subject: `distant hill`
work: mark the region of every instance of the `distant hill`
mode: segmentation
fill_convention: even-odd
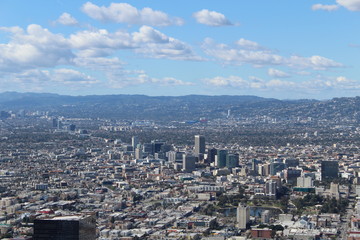
[[[360,97],[346,98],[335,98],[330,100],[322,101],[305,99],[303,100],[282,100],[252,96],[215,96],[193,95],[175,97],[167,96],[152,97],[143,95],[103,95],[71,96],[43,93],[27,93],[5,92],[0,94],[0,110],[11,110],[15,111],[20,109],[49,111],[55,115],[62,115],[68,117],[103,117],[133,120],[140,119],[172,121],[170,120],[193,120],[202,117],[211,119],[224,117],[230,108],[232,116],[243,117],[267,116],[279,119],[283,118],[310,117],[316,119],[328,119],[336,121],[354,121],[358,122],[360,119]]]

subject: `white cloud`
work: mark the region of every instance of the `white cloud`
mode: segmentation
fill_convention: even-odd
[[[246,64],[250,64],[256,67],[261,67],[269,65],[281,65],[296,68],[302,69],[325,70],[331,68],[340,67],[344,66],[342,64],[330,59],[320,56],[303,57],[297,56],[293,56],[287,57],[276,54],[271,51],[266,49],[262,47],[259,49],[244,49],[243,46],[259,46],[259,45],[253,41],[251,45],[244,40],[242,42],[243,47],[237,42],[235,46],[231,46],[224,44],[220,44],[216,43],[211,39],[207,37],[202,45],[203,50],[207,55],[211,56],[225,64],[240,65]]]
[[[113,88],[123,88],[128,86],[144,84],[150,84],[162,86],[184,86],[193,85],[195,84],[191,82],[187,82],[174,78],[170,77],[158,78],[154,78],[149,76],[143,71],[126,71],[122,72],[118,72],[117,74],[113,74],[109,76],[110,80],[110,86]]]
[[[70,84],[85,85],[98,83],[99,81],[94,78],[79,71],[71,69],[61,68],[62,69],[46,70],[34,69],[25,71],[20,73],[15,73],[11,75],[11,79],[16,82],[20,84],[36,83],[41,85],[62,84]]]
[[[60,82],[66,84],[91,84],[98,83],[98,81],[94,78],[90,76],[76,70],[63,68],[61,69],[56,69],[53,71],[53,75],[51,77],[52,81]]]
[[[346,8],[351,11],[360,11],[360,0],[336,0],[337,3],[342,6]]]
[[[239,46],[246,49],[255,50],[263,49],[264,48],[257,43],[243,38],[242,38],[240,39],[235,43]]]
[[[97,20],[104,21],[120,23],[139,24],[145,24],[155,26],[183,25],[183,20],[179,18],[173,18],[169,17],[166,13],[159,11],[154,10],[150,8],[144,8],[140,10],[127,3],[111,3],[109,7],[102,6],[98,6],[90,2],[86,2],[82,7],[82,11],[92,18]]]
[[[133,34],[133,38],[135,42],[156,43],[168,43],[169,41],[169,37],[159,31],[152,28],[153,27],[146,26],[142,26],[139,30],[139,32],[134,32]]]
[[[54,34],[38,25],[32,24],[27,27],[26,32],[18,27],[8,29],[12,34],[10,43],[4,44],[0,44],[0,70],[5,71],[18,71],[22,69],[27,69],[39,67],[53,67],[62,64],[70,64],[74,56],[75,55],[71,52],[69,41],[59,34]]]
[[[73,48],[79,49],[76,55],[82,58],[87,57],[103,57],[111,55],[115,50],[122,49],[133,49],[135,52],[151,58],[164,58],[178,60],[203,60],[198,56],[196,55],[188,44],[174,38],[170,37],[155,29],[149,26],[142,26],[138,32],[129,33],[124,31],[118,31],[114,33],[111,33],[104,29],[78,32],[70,36],[70,42]]]
[[[260,50],[253,50],[243,49],[235,47],[231,47],[225,44],[216,44],[212,39],[206,38],[202,47],[206,54],[222,61],[226,64],[242,65],[243,64],[251,64],[256,67],[260,66],[269,65],[278,65],[283,63],[284,61],[283,57],[272,53],[270,51]]]
[[[290,76],[290,75],[285,72],[281,71],[277,69],[271,68],[269,68],[268,71],[268,75],[272,77],[279,78],[286,78]]]
[[[250,76],[248,80],[242,78],[238,76],[233,76],[225,77],[219,76],[212,78],[203,79],[202,81],[206,84],[211,86],[227,88],[232,88],[242,90],[265,90],[269,91],[274,90],[280,90],[288,92],[299,93],[309,93],[320,92],[328,90],[332,90],[337,91],[345,90],[349,91],[354,90],[360,90],[360,82],[343,76],[333,77],[326,77],[319,75],[317,77],[308,81],[294,82],[296,81],[288,81],[277,79],[273,79],[266,81],[262,79],[252,76]]]
[[[330,68],[343,67],[343,65],[331,59],[326,58],[321,56],[315,56],[317,55],[309,57],[291,56],[288,60],[287,58],[287,64],[291,67],[306,69],[304,68],[310,68],[316,70],[325,70]]]
[[[72,16],[68,13],[67,14],[66,12],[62,14],[56,21],[56,23],[58,23],[69,26],[73,26],[78,24],[78,21]]]
[[[249,77],[249,80],[246,80],[238,76],[234,76],[224,77],[218,76],[213,78],[203,79],[203,81],[205,84],[214,86],[219,87],[232,87],[242,89],[286,89],[294,87],[297,83],[290,81],[286,81],[275,79],[269,81],[265,81],[259,78],[253,76]]]
[[[163,58],[177,60],[190,60],[199,61],[204,60],[195,54],[192,49],[189,45],[175,38],[169,37],[162,33],[148,26],[142,26],[139,31],[132,34],[133,36],[134,42],[138,44],[135,50],[135,52],[143,54],[147,57],[156,58]]]
[[[81,58],[79,57],[74,59],[74,62],[76,66],[83,67],[89,69],[105,71],[113,71],[122,70],[123,66],[125,63],[120,60],[119,58],[115,57],[111,58],[97,57],[92,58],[88,57]]]
[[[210,26],[218,27],[219,26],[223,26],[234,25],[222,14],[214,11],[210,11],[206,9],[203,9],[203,10],[193,13],[193,17],[195,18],[198,23],[204,24]]]
[[[334,11],[339,9],[339,5],[327,5],[319,4],[315,4],[313,5],[312,6],[312,10],[319,10]]]
[[[105,29],[99,29],[90,31],[89,30],[78,32],[70,36],[70,42],[73,48],[89,50],[90,49],[114,49],[112,50],[130,48],[134,47],[132,40],[132,38],[130,34],[124,31],[118,31],[114,33],[110,33]]]

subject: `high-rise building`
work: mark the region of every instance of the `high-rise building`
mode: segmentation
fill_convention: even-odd
[[[273,161],[275,162],[271,162],[270,165],[270,175],[277,175],[275,174],[285,169],[285,164],[283,162],[279,162]]]
[[[196,157],[192,155],[188,154],[183,154],[183,171],[187,172],[191,172],[195,170],[195,167]]]
[[[143,159],[143,153],[141,148],[136,148],[135,151],[135,158],[138,159]]]
[[[149,154],[153,154],[152,151],[153,150],[152,145],[151,143],[144,143],[142,147],[143,147],[143,152]]]
[[[60,216],[51,218],[39,219],[34,219],[34,231],[33,240],[63,240],[65,239],[70,240],[96,240],[96,218],[92,215],[85,216],[77,215],[74,216]]]
[[[58,126],[58,119],[57,118],[53,118],[52,121],[52,126],[53,128],[57,128]]]
[[[210,149],[208,149],[207,160],[208,163],[212,163],[215,162],[215,157],[217,153],[217,150],[214,148]]]
[[[134,150],[136,149],[138,144],[139,144],[139,141],[137,136],[133,136],[132,139],[132,146]]]
[[[250,208],[247,206],[240,203],[239,204],[237,210],[237,226],[238,228],[243,230],[247,228],[247,224],[249,223],[250,217]]]
[[[158,153],[160,152],[162,147],[165,143],[165,142],[157,140],[153,140],[151,141],[152,147],[152,154],[155,155],[153,154]]]
[[[265,195],[269,197],[274,199],[276,198],[277,182],[272,180],[270,180],[265,183]]]
[[[258,171],[258,160],[256,159],[251,159],[251,170],[255,172],[257,175]]]
[[[227,154],[226,157],[226,167],[230,168],[234,168],[239,166],[239,155],[237,154]]]
[[[226,166],[226,162],[227,150],[218,150],[217,153],[217,166],[218,168],[222,168]]]
[[[204,154],[205,152],[205,137],[201,135],[195,135],[195,153],[197,157],[200,154]]]
[[[338,178],[339,170],[339,166],[337,161],[322,161],[321,164],[321,180],[331,179],[336,178]]]
[[[297,180],[297,187],[302,188],[312,188],[313,186],[313,179],[310,177],[298,177]]]

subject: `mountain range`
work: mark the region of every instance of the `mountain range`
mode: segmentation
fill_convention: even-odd
[[[360,97],[342,98],[336,98],[328,100],[300,99],[302,100],[282,100],[271,98],[265,98],[254,96],[214,96],[198,95],[176,96],[159,96],[155,97],[143,95],[103,95],[71,96],[46,93],[29,93],[5,92],[0,94],[0,110],[11,111],[16,111],[22,109],[32,111],[36,110],[47,111],[54,115],[61,115],[67,117],[89,117],[94,118],[101,117],[131,120],[139,120],[143,119],[150,120],[176,121],[187,120],[196,120],[202,117],[210,119],[222,118],[226,116],[229,109],[232,117],[249,118],[264,116],[280,119],[299,118],[310,118],[320,120],[325,120],[353,122],[358,122],[360,119]]]

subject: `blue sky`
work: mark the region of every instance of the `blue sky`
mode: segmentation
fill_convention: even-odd
[[[360,0],[295,1],[283,0],[262,0],[192,1],[186,0],[158,1],[106,1],[32,0],[31,4],[23,0],[0,0],[0,91],[45,92],[73,95],[108,94],[184,95],[193,94],[220,95],[253,95],[283,99],[293,99],[306,98],[325,99],[360,95]]]

